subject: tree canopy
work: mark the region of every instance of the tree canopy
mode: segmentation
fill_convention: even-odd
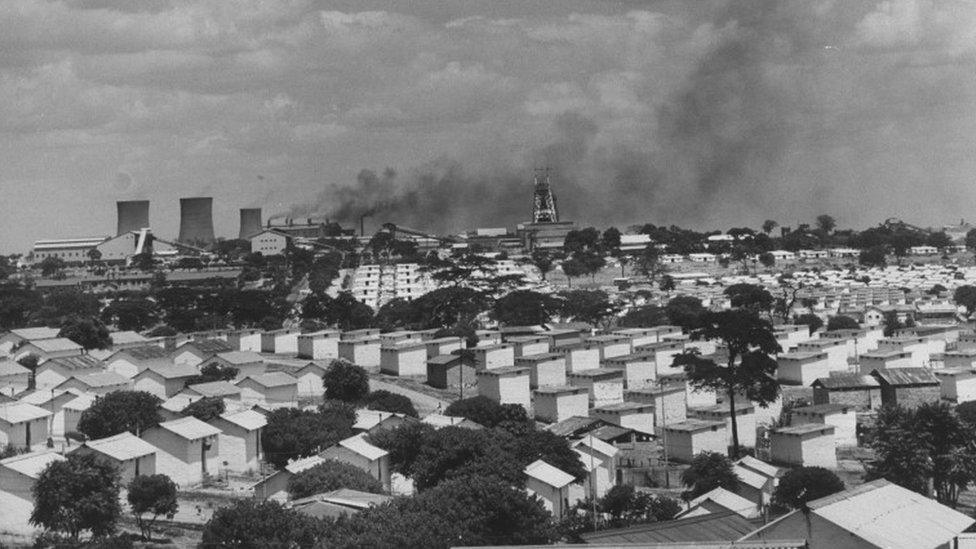
[[[347,402],[358,402],[364,399],[369,392],[369,380],[367,372],[363,368],[343,359],[336,359],[331,361],[329,366],[323,374],[322,380],[326,398],[341,400]]]
[[[86,410],[82,413],[78,423],[78,430],[91,439],[100,439],[128,431],[138,436],[145,430],[154,426],[163,421],[158,409],[163,401],[158,396],[142,391],[116,391],[99,398]]]
[[[91,454],[73,454],[68,454],[67,460],[51,462],[40,474],[32,489],[34,508],[31,514],[30,523],[51,530],[65,533],[76,540],[82,531],[89,531],[96,537],[110,534],[115,531],[121,512],[119,500],[119,474],[116,468],[108,462]]]
[[[516,290],[496,300],[491,309],[491,316],[502,325],[515,326],[538,325],[548,323],[554,314],[559,312],[562,305],[561,301],[549,295],[529,290]]]
[[[108,329],[98,320],[94,318],[69,317],[62,325],[58,336],[66,338],[80,345],[86,349],[106,349],[112,345],[112,341]]]
[[[502,404],[481,395],[453,402],[444,411],[444,415],[462,417],[489,428],[498,426],[503,423],[508,422],[527,423],[529,419],[523,406],[515,404]]]
[[[290,477],[288,481],[288,491],[292,499],[296,499],[344,488],[379,494],[383,492],[383,486],[381,482],[360,468],[346,463],[334,460],[327,460],[315,466]]]
[[[859,329],[860,325],[855,319],[848,316],[839,315],[829,317],[827,324],[827,331],[840,330],[846,330]]]
[[[202,541],[205,547],[255,548],[260,547],[297,547],[301,549],[311,549],[325,534],[327,528],[332,524],[328,521],[319,520],[285,508],[281,504],[270,500],[264,501],[249,498],[237,499],[230,505],[219,507],[203,528]]]
[[[821,467],[800,467],[788,471],[780,480],[773,494],[773,505],[784,508],[797,509],[804,508],[808,502],[845,490],[844,482],[833,472]]]
[[[355,413],[351,407],[334,406],[316,411],[301,410],[294,408],[284,408],[272,411],[267,417],[267,424],[262,431],[262,445],[267,461],[279,469],[284,467],[289,460],[309,456],[353,435],[352,426],[355,422]]]
[[[368,409],[396,413],[400,413],[415,418],[420,417],[411,400],[406,396],[385,390],[377,390],[369,393],[365,399],[364,403]]]
[[[720,487],[733,492],[737,491],[738,478],[734,470],[731,460],[722,454],[713,452],[702,452],[693,458],[689,468],[682,473],[682,483],[689,489],[682,494],[683,499],[691,500],[716,488]]]
[[[127,499],[144,539],[150,540],[154,523],[161,515],[171,520],[178,510],[179,506],[177,499],[177,486],[169,477],[163,474],[155,474],[151,475],[140,475],[133,478],[127,486]]]

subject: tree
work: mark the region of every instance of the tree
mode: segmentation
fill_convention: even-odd
[[[646,305],[641,307],[631,309],[618,321],[618,326],[623,327],[652,327],[656,326],[667,325],[669,321],[665,309],[654,305]]]
[[[976,462],[973,458],[973,449],[976,439],[971,426],[962,420],[949,404],[942,402],[926,402],[913,409],[896,406],[882,408],[876,421],[872,442],[877,458],[868,472],[869,479],[882,478],[923,494],[928,495],[930,483],[935,491],[935,497],[939,502],[954,508],[957,504],[960,492],[976,480]]]
[[[158,309],[155,303],[147,299],[139,298],[137,299],[119,299],[114,301],[103,310],[101,317],[104,322],[115,325],[120,330],[128,330],[141,331],[154,325],[159,321]]]
[[[204,422],[208,422],[224,413],[226,408],[223,398],[219,397],[205,397],[191,403],[182,410],[181,414],[186,417],[192,416]]]
[[[772,253],[768,252],[763,252],[758,255],[759,262],[765,267],[768,268],[772,268],[776,262],[775,257]]]
[[[179,506],[177,499],[177,486],[169,477],[163,474],[135,476],[130,482],[127,488],[128,492],[127,499],[143,537],[147,541],[151,540],[153,525],[160,515],[172,520],[178,510]],[[144,518],[145,514],[151,514],[151,518]]]
[[[609,296],[603,290],[573,290],[560,293],[562,300],[561,315],[566,318],[595,325],[599,325],[612,317],[619,311],[618,307],[611,302]]]
[[[691,330],[696,328],[700,325],[702,316],[707,312],[700,299],[690,296],[683,296],[679,295],[671,299],[665,307],[668,318],[671,324],[682,327],[687,330]]]
[[[965,244],[968,249],[972,250],[976,250],[976,229],[972,229],[968,231],[965,237]]]
[[[376,410],[394,413],[399,413],[411,417],[417,418],[419,415],[412,402],[408,397],[385,390],[377,390],[369,393],[365,400],[366,407],[371,410]]]
[[[769,234],[779,225],[776,221],[772,220],[765,220],[762,225],[762,230],[765,234]]]
[[[231,505],[219,507],[204,527],[202,535],[202,546],[209,547],[255,548],[262,547],[297,547],[301,549],[311,549],[325,534],[330,522],[313,518],[289,509],[274,501],[261,501],[250,499],[238,499]]]
[[[659,283],[659,289],[664,292],[665,292],[670,296],[670,292],[674,291],[676,287],[675,281],[673,277],[669,275],[664,275],[661,279]]]
[[[801,467],[788,471],[780,480],[773,494],[773,505],[781,508],[800,509],[805,508],[807,503],[844,490],[845,486],[842,480],[834,473],[822,467]]]
[[[547,251],[540,249],[532,250],[531,258],[531,262],[540,272],[542,280],[546,280],[546,276],[554,267],[554,260],[551,254]]]
[[[777,363],[770,355],[783,351],[776,340],[771,323],[758,316],[757,312],[751,309],[733,309],[717,312],[708,312],[702,315],[702,326],[691,332],[692,340],[720,340],[725,343],[728,355],[726,365],[717,365],[713,358],[702,357],[694,348],[676,356],[673,365],[684,367],[690,384],[697,388],[705,388],[727,393],[732,437],[732,456],[739,456],[739,446],[735,400],[737,396],[743,394],[750,400],[761,406],[766,406],[777,398],[780,388],[775,379]]]
[[[523,407],[516,404],[500,404],[484,396],[478,396],[456,401],[452,403],[445,409],[444,414],[449,416],[462,417],[486,427],[492,428],[506,422],[527,423],[529,419]]]
[[[720,487],[733,492],[737,491],[738,478],[734,470],[731,460],[722,454],[714,452],[701,452],[693,458],[689,467],[682,474],[681,481],[689,489],[681,494],[685,500],[691,500],[716,488]]]
[[[954,295],[954,300],[956,304],[965,307],[968,315],[972,315],[976,310],[976,286],[968,285],[964,285],[956,288]]]
[[[141,391],[116,391],[99,398],[86,410],[82,413],[78,423],[78,430],[91,439],[100,439],[128,431],[138,436],[146,429],[153,427],[162,421],[159,411],[162,400],[153,394]]]
[[[960,419],[962,421],[973,428],[976,428],[976,401],[967,401],[957,405],[955,409],[957,415]]]
[[[860,324],[854,319],[850,317],[842,315],[828,317],[827,328],[828,331],[839,330],[855,330],[860,328]]]
[[[743,283],[730,285],[723,293],[730,298],[731,306],[738,308],[748,308],[760,312],[767,312],[771,310],[773,305],[774,299],[770,292],[761,286],[753,284]]]
[[[642,492],[636,491],[632,485],[620,484],[612,487],[596,502],[599,511],[610,515],[610,522],[606,526],[610,528],[619,528],[639,524],[670,520],[681,511],[681,505],[675,500],[666,496],[655,496]]]
[[[45,277],[49,277],[61,272],[66,267],[66,263],[61,258],[53,256],[49,256],[40,262],[41,274]]]
[[[613,252],[619,249],[621,242],[621,231],[615,227],[610,227],[602,233],[600,244],[604,251]]]
[[[816,221],[817,228],[825,235],[829,234],[833,231],[836,226],[836,220],[832,216],[825,214],[817,216]]]
[[[346,463],[334,460],[325,460],[324,462],[290,477],[288,481],[288,492],[292,499],[302,498],[343,488],[379,494],[383,493],[383,486],[381,482],[360,468]]]
[[[365,398],[369,392],[369,378],[365,369],[342,359],[333,360],[322,376],[322,380],[326,398],[341,400],[347,402],[358,402]]]
[[[874,246],[863,250],[859,253],[859,263],[864,266],[871,267],[884,267],[886,264],[887,249],[883,246]]]
[[[491,316],[501,324],[509,326],[519,326],[538,325],[548,323],[554,314],[560,310],[561,302],[552,296],[529,290],[516,290],[496,300],[491,311]]]
[[[67,460],[51,462],[40,474],[32,489],[34,508],[29,519],[32,524],[69,535],[73,540],[77,540],[82,531],[90,531],[95,538],[113,533],[121,512],[119,501],[119,474],[116,468],[108,462],[91,454],[68,454]]]
[[[107,349],[113,344],[108,330],[99,320],[92,318],[70,317],[63,323],[59,332],[58,337],[63,337],[69,339],[87,349]]]
[[[795,320],[795,324],[807,325],[811,334],[812,334],[821,328],[824,324],[823,320],[817,315],[810,313],[806,313],[798,316]]]
[[[411,478],[414,474],[414,466],[420,451],[426,444],[427,438],[435,432],[434,428],[428,424],[420,422],[409,422],[390,429],[383,429],[370,433],[368,437],[371,443],[389,452],[390,468],[392,472],[396,472]]]
[[[267,417],[267,424],[261,432],[261,440],[267,461],[279,469],[284,467],[290,460],[308,456],[318,452],[352,435],[352,426],[355,422],[355,411],[350,407],[333,406],[316,411],[301,410],[294,408],[284,408],[272,411]]]

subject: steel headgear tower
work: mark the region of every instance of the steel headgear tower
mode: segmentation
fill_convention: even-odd
[[[245,239],[259,233],[263,230],[262,223],[262,208],[242,208],[240,211],[240,226],[239,239]]]
[[[149,200],[135,200],[133,201],[117,201],[117,229],[116,236],[149,227]]]
[[[212,216],[212,197],[180,198],[181,213],[180,226],[178,241],[186,243],[210,244],[215,240]]]
[[[550,188],[549,169],[537,169],[534,179],[533,218],[533,223],[555,223],[559,221],[556,205],[556,199]]]

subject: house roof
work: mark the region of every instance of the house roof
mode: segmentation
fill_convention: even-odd
[[[157,451],[156,447],[128,432],[124,432],[110,437],[86,441],[83,445],[119,461],[125,461],[148,455],[153,454]]]
[[[342,440],[337,444],[356,453],[372,461],[376,460],[388,455],[387,451],[373,445],[366,441],[363,435],[358,435]]]
[[[829,389],[863,388],[867,389],[881,387],[876,378],[869,375],[838,375],[820,378],[813,382],[813,385]]]
[[[345,488],[340,489],[294,500],[289,505],[293,510],[315,517],[321,517],[328,516],[327,510],[317,507],[325,507],[320,504],[329,504],[359,510],[391,501],[393,497],[388,495],[371,493]]]
[[[883,370],[875,369],[870,374],[881,382],[891,385],[898,386],[927,385],[939,385],[938,378],[933,374],[931,370],[923,368],[897,368]]]
[[[561,488],[570,484],[576,480],[573,476],[552,465],[540,459],[528,465],[523,472],[530,477],[538,480],[550,486],[557,488]]]
[[[231,351],[221,352],[217,354],[219,358],[233,365],[248,364],[257,362],[261,362],[265,359],[259,354],[251,351],[235,351]]]
[[[398,417],[402,418],[404,414],[399,414],[377,410],[359,409],[356,412],[356,420],[353,426],[354,429],[369,430],[375,427],[385,421],[391,418]]]
[[[190,394],[185,392],[181,392],[164,401],[161,405],[161,408],[171,412],[179,413],[190,404],[205,397],[195,394]]]
[[[693,508],[706,502],[711,501],[727,510],[732,511],[746,519],[754,519],[759,517],[760,513],[755,503],[739,495],[720,487],[718,487],[692,500],[688,503],[689,507]]]
[[[180,346],[177,351],[186,347],[191,346],[197,349],[204,354],[218,354],[228,352],[234,350],[229,343],[223,340],[215,339],[195,339]]]
[[[278,372],[268,372],[257,375],[249,376],[237,382],[237,386],[249,379],[261,386],[266,388],[279,387],[297,384],[297,379],[290,375],[284,372],[276,371]]]
[[[67,394],[77,395],[83,393],[75,389],[70,389],[64,390],[58,389],[50,390],[40,389],[27,393],[21,394],[17,400],[37,406],[41,406],[46,404]]]
[[[34,327],[32,328],[22,328],[10,330],[10,333],[28,341],[35,340],[56,338],[60,332],[60,329],[56,328],[42,327]]]
[[[576,435],[577,433],[589,431],[600,425],[608,424],[607,422],[595,418],[580,416],[573,416],[564,420],[548,426],[546,429],[554,434],[564,437]]]
[[[296,474],[316,466],[324,462],[326,460],[318,455],[295,460],[285,465],[285,470],[292,474]]]
[[[66,371],[75,371],[97,369],[101,369],[103,366],[102,362],[91,356],[86,354],[76,356],[52,358],[44,361],[39,367],[58,367]]]
[[[0,404],[0,420],[12,424],[35,420],[48,417],[52,415],[51,411],[23,402],[16,401]]]
[[[155,345],[145,345],[119,350],[112,354],[110,358],[123,353],[128,355],[135,359],[140,360],[166,359],[170,357],[170,352],[159,346]]]
[[[56,338],[36,340],[29,342],[43,352],[74,351],[79,351],[84,350],[82,346],[69,339],[61,337],[56,337]]]
[[[130,383],[130,379],[115,372],[110,371],[108,372],[95,372],[73,376],[61,384],[68,383],[71,379],[75,379],[87,386],[93,388],[106,387],[118,385],[122,385]]]
[[[591,433],[585,436],[581,439],[573,444],[574,447],[583,446],[591,448],[597,452],[611,458],[615,456],[619,451],[619,449],[612,445],[605,442]]]
[[[739,481],[755,489],[762,489],[769,481],[771,477],[745,466],[738,464],[734,464],[733,469]]]
[[[162,364],[155,364],[151,365],[145,370],[135,377],[143,376],[148,372],[152,372],[166,379],[175,379],[192,377],[200,374],[196,367],[183,363],[166,363]]]
[[[58,461],[65,461],[65,457],[50,450],[32,452],[18,455],[0,460],[0,467],[5,467],[31,478],[37,479],[43,470],[51,463]]]
[[[849,410],[854,410],[853,406],[836,403],[826,403],[792,409],[792,413],[809,414],[813,414],[820,415],[841,412],[845,412]]]
[[[239,395],[241,391],[239,387],[227,381],[215,381],[198,384],[190,385],[186,388],[206,397]]]
[[[436,413],[432,413],[423,418],[422,422],[431,425],[436,429],[451,426],[473,429],[483,429],[483,426],[466,418],[448,416]]]
[[[267,425],[266,417],[261,413],[251,410],[246,410],[233,413],[226,413],[219,415],[222,419],[250,431],[262,428]]]
[[[676,520],[659,522],[625,528],[604,530],[581,534],[587,544],[619,544],[636,543],[647,544],[654,543],[734,541],[753,531],[754,525],[733,511],[719,513],[713,513]]]
[[[770,478],[776,478],[782,476],[784,473],[784,469],[768,463],[751,456],[746,455],[738,460],[736,464],[746,468],[757,472]]]
[[[77,411],[82,411],[86,410],[97,400],[96,396],[89,393],[81,393],[73,399],[64,404],[62,408]]]
[[[893,549],[944,546],[957,535],[973,525],[974,519],[915,492],[880,479],[808,503],[809,512],[817,515],[863,540],[872,546]],[[748,537],[760,538],[765,530],[775,527],[784,517],[761,528]]]
[[[190,416],[165,422],[159,424],[159,427],[171,432],[179,436],[188,440],[195,440],[219,434],[220,430],[194,417]]]
[[[23,375],[28,375],[31,371],[15,361],[7,359],[0,359],[0,377]]]
[[[111,340],[114,345],[131,343],[136,342],[147,342],[150,340],[134,331],[119,331],[117,332],[110,333]]]

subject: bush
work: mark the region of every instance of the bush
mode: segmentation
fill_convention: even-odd
[[[808,502],[845,490],[845,485],[837,475],[823,467],[802,467],[788,471],[781,479],[773,495],[773,505],[784,508],[799,509],[805,507]]]
[[[323,375],[322,379],[326,397],[330,399],[336,399],[348,402],[361,402],[369,393],[369,380],[367,372],[361,367],[341,359],[332,361]]]
[[[394,413],[404,414],[411,417],[419,417],[418,413],[415,408],[412,402],[408,397],[385,390],[378,390],[370,393],[365,400],[366,407],[371,410],[376,410]]]
[[[291,477],[288,482],[288,492],[293,499],[303,498],[317,494],[344,488],[379,494],[384,492],[381,482],[366,472],[359,468],[349,464],[333,460],[327,460],[322,463]]]

